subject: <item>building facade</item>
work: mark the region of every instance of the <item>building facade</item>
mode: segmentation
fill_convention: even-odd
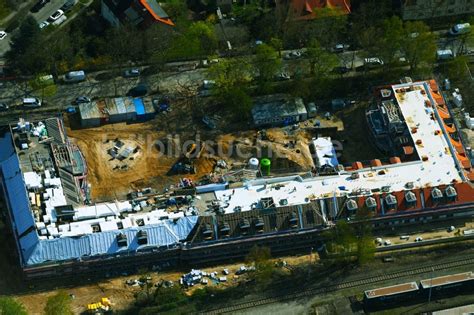
[[[474,13],[474,0],[402,0],[401,5],[401,12],[403,20],[418,20],[435,18],[448,16],[465,15]]]

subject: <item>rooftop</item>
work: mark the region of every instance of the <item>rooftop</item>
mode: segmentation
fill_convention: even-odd
[[[392,286],[391,286],[365,291],[365,297],[369,299],[392,295],[396,294],[409,292],[416,291],[419,289],[417,283],[415,282],[412,282],[408,283],[400,284]]]
[[[436,107],[426,107],[427,101],[434,103],[429,84],[425,82],[416,83],[397,85],[392,86],[396,100],[403,116],[410,129],[416,128],[416,133],[411,133],[414,143],[421,141],[416,147],[417,153],[422,159],[408,162],[377,166],[373,166],[356,170],[345,169],[332,176],[302,178],[297,176],[251,180],[245,183],[243,187],[215,192],[216,198],[222,205],[226,212],[232,212],[236,209],[244,211],[259,206],[261,198],[273,198],[277,207],[281,204],[290,205],[304,204],[320,198],[328,198],[347,195],[358,196],[370,195],[374,191],[394,192],[453,184],[464,181],[464,175],[446,134],[435,117],[437,113]],[[399,162],[399,158],[392,161]],[[352,175],[357,172],[357,176]]]
[[[474,280],[474,273],[470,272],[464,272],[466,273],[461,273],[457,274],[438,277],[436,278],[428,279],[420,281],[420,283],[423,288],[427,288],[441,286],[465,281]]]
[[[257,98],[254,105],[252,109],[252,115],[255,122],[260,121],[271,121],[272,118],[277,117],[286,117],[290,116],[303,115],[307,113],[306,109],[303,102],[301,98],[293,98],[290,96],[282,94],[277,94]]]

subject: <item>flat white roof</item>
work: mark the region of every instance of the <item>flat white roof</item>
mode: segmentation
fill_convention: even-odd
[[[337,158],[336,152],[333,144],[330,137],[322,137],[312,140],[315,149],[316,159],[316,163],[318,167],[326,165],[333,167],[337,166],[339,164]]]
[[[338,175],[317,177],[303,179],[298,176],[282,178],[275,178],[259,179],[247,182],[243,187],[215,192],[216,199],[219,200],[226,213],[230,213],[236,210],[246,211],[259,204],[260,199],[267,197],[272,197],[277,207],[282,206],[305,204],[315,199],[343,196],[352,193],[358,195],[367,195],[371,190],[386,187],[390,191],[401,191],[406,190],[406,183],[412,183],[414,189],[430,186],[447,185],[451,184],[453,180],[462,181],[455,161],[450,151],[448,141],[442,132],[436,135],[434,131],[442,131],[441,127],[436,119],[432,120],[431,115],[435,107],[425,107],[425,101],[429,99],[427,95],[429,91],[425,90],[424,82],[418,82],[393,86],[396,98],[409,129],[417,126],[417,132],[411,135],[415,144],[418,139],[422,139],[422,145],[415,145],[415,149],[420,157],[426,156],[428,160],[424,161],[420,160],[409,162],[367,168],[355,171],[360,174],[358,179],[352,179],[350,175],[354,172],[341,171]],[[401,93],[396,92],[399,88],[413,86],[412,91]]]

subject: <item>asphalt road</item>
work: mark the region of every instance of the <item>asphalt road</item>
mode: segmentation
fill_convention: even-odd
[[[36,13],[27,13],[34,17],[39,24],[46,20],[66,2],[66,0],[52,0],[48,3]],[[0,41],[0,56],[4,56],[4,55],[10,48],[10,41],[13,34],[8,34],[7,37]],[[16,29],[13,33],[17,31]]]
[[[38,24],[46,20],[63,5],[66,1],[67,0],[51,0],[50,2],[46,4],[43,8],[36,13],[32,13],[31,15],[37,20]]]
[[[93,99],[108,97],[124,96],[132,88],[140,83],[145,83],[148,87],[150,95],[161,93],[180,95],[189,95],[197,90],[202,84],[203,80],[209,79],[206,73],[206,69],[199,68],[195,70],[179,72],[161,72],[147,76],[143,76],[139,78],[124,78],[120,76],[106,80],[101,80],[101,76],[108,73],[105,71],[87,74],[87,79],[85,82],[66,84],[57,84],[58,89],[56,95],[52,97],[44,97],[45,104],[41,110],[48,108],[55,109],[64,109],[72,104],[75,98],[79,96],[86,96]],[[15,106],[20,105],[23,97],[31,96],[42,98],[41,92],[37,92],[33,93],[26,83],[6,82],[4,86],[0,88],[0,102],[5,102],[15,109]],[[354,70],[363,65],[363,59],[359,57],[360,54],[356,51],[346,51],[346,52],[338,54],[341,64],[350,67]],[[283,60],[282,71],[286,72],[292,76],[298,67],[302,70],[302,75],[306,75],[309,69],[306,63],[300,59],[294,60]],[[459,45],[458,41],[448,38],[439,43],[439,48],[451,48],[455,49]],[[54,12],[57,6],[61,6],[63,0],[59,2],[53,2],[47,5],[44,9],[43,16],[49,16],[50,12]],[[358,75],[354,72],[344,76]],[[30,108],[29,111],[36,111]]]

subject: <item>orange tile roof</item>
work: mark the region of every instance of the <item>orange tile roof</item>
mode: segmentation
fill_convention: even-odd
[[[174,23],[168,18],[167,17],[165,18],[158,16],[158,15],[149,4],[146,0],[140,0],[141,6],[142,4],[153,17],[155,20],[171,26],[174,26]]]

